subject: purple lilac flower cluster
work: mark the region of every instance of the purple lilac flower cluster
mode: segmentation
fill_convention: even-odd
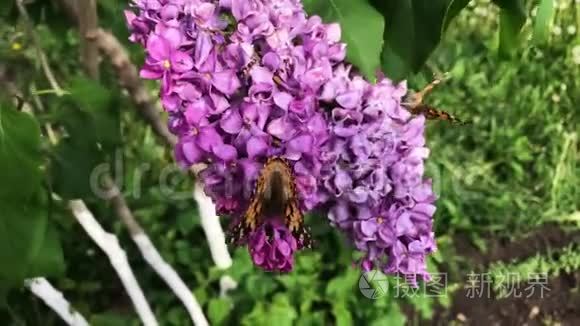
[[[403,274],[414,285],[416,276],[428,279],[425,260],[427,254],[435,250],[434,236],[432,232],[432,217],[435,210],[431,181],[423,180],[424,162],[430,152],[425,146],[424,132],[425,120],[423,116],[414,117],[402,106],[401,101],[407,91],[405,82],[396,85],[384,77],[373,86],[358,76],[350,78],[349,68],[338,66],[332,79],[323,88],[320,98],[325,103],[332,104],[329,116],[330,137],[324,148],[323,188],[326,192],[330,203],[329,218],[333,224],[348,234],[358,250],[366,254],[360,263],[364,271],[376,267],[389,274]]]
[[[144,78],[161,80],[160,98],[165,109],[169,114],[169,128],[180,139],[175,151],[177,161],[185,167],[204,162],[208,166],[199,176],[207,194],[215,201],[218,213],[239,216],[247,206],[261,168],[269,156],[281,156],[287,159],[293,170],[301,207],[305,212],[320,204],[317,181],[320,177],[321,165],[321,146],[328,137],[327,123],[316,99],[321,88],[332,77],[333,67],[345,59],[345,45],[340,42],[340,27],[336,24],[324,25],[318,16],[307,18],[299,1],[285,0],[235,0],[214,2],[195,0],[138,0],[133,3],[138,12],[127,11],[126,16],[131,32],[131,40],[141,43],[146,49],[146,60],[140,74]],[[273,257],[280,253],[290,262],[297,246],[263,246],[259,236],[254,234],[249,244],[255,264],[266,267],[262,257]],[[286,236],[273,236],[268,240],[277,242]],[[277,225],[275,234],[283,233]],[[265,225],[256,234],[263,234]]]
[[[405,85],[394,85],[385,79],[373,86],[344,66],[345,46],[340,40],[340,27],[336,24],[323,24],[318,16],[307,17],[299,0],[133,0],[134,11],[125,11],[132,39],[146,48],[146,60],[141,72],[142,78],[161,80],[160,99],[169,116],[169,128],[180,139],[175,150],[176,160],[185,167],[204,162],[208,167],[198,175],[207,193],[214,201],[219,213],[239,217],[247,206],[261,168],[269,156],[282,156],[288,160],[294,173],[301,209],[305,212],[317,207],[331,207],[329,215],[333,224],[349,234],[357,249],[367,253],[361,265],[366,269],[376,266],[388,272],[425,276],[425,255],[434,249],[431,220],[434,209],[430,184],[422,180],[423,162],[428,153],[423,138],[424,119],[420,117],[414,118],[400,105],[401,98],[406,92]],[[294,251],[301,249],[284,224],[272,218],[247,237],[247,244],[255,264],[267,270],[289,271],[292,267]]]

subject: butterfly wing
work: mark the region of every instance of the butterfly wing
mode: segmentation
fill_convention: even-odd
[[[242,244],[250,233],[254,231],[261,222],[263,206],[263,196],[265,188],[265,176],[262,174],[257,181],[256,185],[256,189],[252,197],[249,205],[241,219],[226,233],[226,242],[229,244]]]
[[[285,192],[284,208],[283,213],[286,226],[296,239],[298,243],[299,248],[312,248],[312,239],[309,228],[304,225],[304,217],[299,204],[298,195],[296,190],[295,177],[288,163],[283,159],[284,166],[285,186],[284,184]]]
[[[281,158],[273,157],[268,160],[261,173],[256,185],[256,190],[244,215],[241,220],[234,225],[227,234],[227,242],[231,244],[242,244],[248,235],[256,229],[263,221],[263,214],[283,215],[284,221],[287,227],[296,239],[300,248],[312,248],[312,239],[309,230],[304,224],[304,218],[300,208],[297,196],[294,176],[288,162]]]
[[[309,228],[304,225],[304,218],[301,210],[300,209],[295,195],[293,198],[291,198],[286,202],[284,212],[286,225],[298,242],[299,248],[312,248],[312,239]]]
[[[423,104],[421,104],[414,107],[408,109],[411,113],[416,115],[421,114],[425,116],[429,120],[439,120],[448,121],[452,123],[461,124],[465,124],[467,123],[461,120],[449,113],[445,111],[443,111],[431,106]]]
[[[260,222],[260,218],[262,209],[262,205],[260,200],[256,197],[252,199],[252,200],[242,219],[237,222],[226,234],[226,242],[229,244],[242,244],[246,238],[250,233],[256,229]]]

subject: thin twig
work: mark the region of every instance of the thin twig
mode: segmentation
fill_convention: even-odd
[[[42,102],[36,93],[36,87],[34,83],[30,86],[31,95],[37,108],[39,112],[45,112],[44,106]],[[44,125],[48,139],[52,145],[56,145],[58,141],[56,134],[53,129],[51,125],[47,121]]]
[[[107,189],[106,192],[112,195],[110,199],[116,214],[126,226],[134,242],[135,242],[144,258],[155,271],[159,275],[182,302],[186,308],[191,318],[195,325],[200,326],[209,325],[198,302],[191,291],[173,268],[165,261],[137,221],[126,202],[120,191],[110,176],[105,176],[104,180],[104,184]]]
[[[168,146],[172,147],[176,145],[177,141],[176,137],[169,132],[165,122],[162,121],[160,114],[161,111],[157,104],[157,102],[153,100],[139,75],[136,67],[131,61],[127,52],[115,36],[99,28],[95,33],[86,36],[92,40],[94,40],[97,45],[110,60],[117,73],[120,83],[129,93],[131,99],[141,114],[153,129],[153,130]]]
[[[45,54],[42,50],[38,37],[34,31],[34,27],[31,19],[24,5],[22,0],[16,0],[18,10],[26,25],[33,42],[36,51],[45,75],[49,83],[54,90],[57,96],[61,96],[65,94],[65,93],[60,86],[50,68],[47,58]]]
[[[117,237],[114,234],[106,232],[97,221],[82,200],[70,200],[69,207],[76,219],[87,233],[93,240],[107,255],[113,267],[117,273],[127,292],[142,322],[146,325],[156,326],[158,324],[146,299],[138,283],[128,262],[126,254],[119,244]]]

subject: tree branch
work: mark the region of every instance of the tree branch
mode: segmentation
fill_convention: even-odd
[[[156,102],[152,100],[145,86],[139,77],[136,67],[132,64],[126,51],[113,35],[105,32],[94,25],[83,29],[84,21],[83,7],[75,7],[76,16],[79,23],[81,35],[86,39],[87,43],[95,46],[96,52],[100,49],[108,56],[119,77],[121,86],[127,89],[131,98],[141,114],[152,127],[155,133],[164,140],[167,145],[173,147],[177,142],[175,137],[171,134],[159,115],[160,111],[155,105]],[[166,263],[136,220],[128,206],[122,194],[109,174],[105,179],[108,194],[112,194],[111,201],[116,214],[127,227],[134,241],[145,259],[156,272],[167,284],[183,303],[195,324],[204,326],[208,323],[199,304],[190,290],[172,267]],[[95,78],[90,72],[94,67],[90,58],[85,57],[84,63],[90,77]],[[66,6],[71,10],[70,3],[64,1]],[[96,22],[96,18],[92,19],[90,23]]]
[[[142,322],[147,326],[151,325],[156,326],[158,324],[128,262],[126,254],[119,244],[117,237],[113,234],[106,232],[97,221],[82,200],[71,200],[68,205],[74,216],[94,242],[106,253],[113,267],[117,273],[127,292],[133,303],[134,307]]]
[[[82,0],[78,1],[74,1],[77,7],[76,11],[79,16],[78,22],[81,42],[81,60],[89,76],[93,79],[98,80],[99,78],[99,52],[98,47],[93,40],[88,37],[96,31],[98,27],[98,21],[96,0]]]
[[[216,213],[215,206],[212,201],[204,192],[200,184],[196,183],[193,193],[193,198],[197,201],[199,208],[201,223],[205,233],[213,260],[217,267],[221,269],[228,269],[232,264],[232,260],[225,242],[225,236]]]
[[[71,307],[70,303],[65,299],[63,294],[52,286],[45,278],[33,278],[25,281],[25,285],[29,288],[29,290],[60,316],[63,321],[72,326],[88,326],[89,324],[83,316]]]
[[[110,60],[117,73],[121,86],[127,89],[132,100],[141,114],[153,129],[153,130],[168,146],[173,147],[177,144],[177,139],[168,129],[165,122],[161,118],[160,114],[161,110],[157,105],[157,101],[153,100],[138,73],[137,69],[130,59],[126,50],[114,35],[99,28],[93,33],[86,37],[92,39],[101,50]]]
[[[115,213],[127,227],[132,238],[138,247],[143,257],[182,302],[186,308],[191,318],[195,325],[202,326],[209,325],[199,304],[191,291],[173,268],[165,261],[144,231],[138,223],[119,190],[110,176],[105,176],[104,182],[108,193],[112,195],[111,200]]]
[[[174,147],[177,143],[176,137],[170,133],[165,123],[160,116],[160,108],[157,101],[153,100],[139,75],[136,66],[132,63],[126,50],[114,35],[101,29],[97,29],[94,33],[85,36],[94,40],[100,50],[108,57],[116,71],[121,85],[127,90],[140,115],[146,120],[156,134],[170,147]],[[174,270],[163,272],[161,266],[170,267],[160,259],[160,256],[147,237],[132,215],[128,207],[116,186],[110,184],[112,192],[118,194],[111,199],[117,214],[127,226],[134,240],[139,247],[143,256],[174,291],[183,302],[195,323],[201,325],[207,322],[201,313],[197,314],[197,302],[189,290],[187,295],[180,289],[182,281],[178,277],[170,282]],[[215,213],[215,207],[209,198],[202,192],[195,196],[203,213],[199,215],[216,264],[219,268],[229,268],[232,263],[225,241],[219,220]],[[79,15],[77,10],[70,0],[60,0],[65,10],[72,19],[79,22]],[[205,167],[201,165],[190,168],[190,174],[194,176]],[[200,185],[196,183],[196,189],[201,189]]]
[[[138,74],[136,67],[132,64],[126,51],[114,35],[100,29],[93,35],[88,36],[94,38],[99,47],[110,59],[112,64],[116,69],[122,85],[127,89],[140,112],[146,119],[152,127],[156,134],[164,140],[167,145],[174,147],[177,141],[175,136],[171,134],[167,128],[166,124],[162,122],[157,109],[146,90],[143,83]],[[231,266],[232,261],[225,243],[225,238],[218,218],[215,212],[215,207],[210,199],[202,191],[193,196],[201,207],[203,207],[203,212],[200,216],[206,236],[214,261],[219,268],[225,269]],[[192,178],[204,167],[201,165],[192,167],[191,172]],[[201,185],[196,182],[196,189],[201,189]]]
[[[139,234],[131,235],[137,245],[143,257],[148,263],[170,288],[182,302],[186,308],[194,324],[198,326],[204,326],[209,325],[201,307],[192,292],[187,286],[177,273],[163,258],[147,236],[143,233]]]

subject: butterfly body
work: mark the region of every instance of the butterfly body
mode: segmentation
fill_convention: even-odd
[[[426,119],[431,120],[437,120],[448,121],[452,123],[461,124],[465,124],[465,122],[459,119],[453,115],[445,111],[436,108],[432,106],[423,104],[418,105],[413,107],[408,108],[410,112],[415,115],[424,115]]]
[[[442,79],[436,77],[436,79],[427,85],[427,86],[417,93],[411,95],[409,101],[402,103],[408,109],[411,114],[416,115],[424,115],[426,119],[431,120],[439,120],[448,121],[452,123],[459,124],[465,124],[467,123],[457,118],[453,115],[445,111],[436,108],[430,105],[424,104],[424,98],[438,85],[442,82]]]
[[[288,229],[302,246],[307,248],[311,247],[311,238],[309,232],[304,226],[304,220],[302,212],[299,206],[295,183],[295,179],[291,168],[287,161],[279,157],[271,157],[265,164],[261,171],[257,181],[254,193],[248,206],[241,220],[229,231],[227,235],[229,243],[241,243],[249,234],[257,229],[267,218],[283,218],[284,222]]]

